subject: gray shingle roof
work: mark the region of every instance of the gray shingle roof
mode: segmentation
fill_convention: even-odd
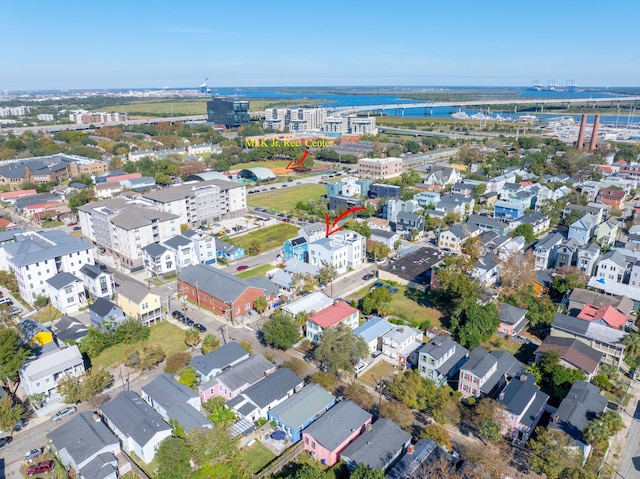
[[[252,402],[262,409],[274,401],[283,397],[291,390],[302,384],[303,380],[301,379],[288,368],[280,368],[273,373],[241,393]]]
[[[384,469],[392,459],[395,456],[410,442],[411,436],[389,419],[385,418],[381,418],[373,424],[371,430],[365,432],[351,443],[341,454],[341,456],[356,464],[362,463],[372,469]]]
[[[89,306],[89,310],[94,313],[103,318],[113,310],[113,308],[119,308],[119,307],[106,298],[97,298],[94,303]]]
[[[272,409],[271,413],[277,415],[282,422],[293,429],[300,428],[307,421],[315,415],[322,414],[335,400],[334,396],[316,383],[311,383],[305,387],[299,392],[290,397],[282,403]]]
[[[157,243],[151,243],[141,248],[141,249],[147,253],[147,254],[153,258],[156,258],[161,256],[168,250],[165,247]]]
[[[182,246],[187,246],[191,244],[191,241],[187,238],[183,236],[179,235],[176,235],[164,241],[164,245],[170,247],[174,249],[177,249]]]
[[[83,462],[102,449],[110,445],[119,450],[119,440],[108,428],[103,422],[94,420],[92,412],[84,411],[76,414],[70,419],[47,434],[58,451],[66,449],[68,453],[73,459],[76,464]]]
[[[499,303],[499,317],[501,321],[506,324],[515,325],[520,321],[521,321],[528,311],[527,309],[517,307],[510,304],[504,303]]]
[[[236,365],[216,376],[214,378],[200,386],[200,390],[206,390],[212,387],[218,382],[225,385],[229,390],[234,391],[246,384],[252,385],[261,379],[265,377],[265,373],[275,368],[274,364],[270,362],[262,355],[254,355],[249,358]]]
[[[56,321],[53,327],[55,333],[58,340],[63,342],[72,340],[76,341],[87,335],[89,329],[83,323],[76,319],[69,316],[63,316],[60,320]]]
[[[186,433],[194,429],[205,427],[211,427],[211,421],[205,416],[190,405],[185,403],[177,403],[167,410],[167,414],[169,418],[177,421],[183,428]]]
[[[150,382],[141,388],[142,392],[150,397],[156,403],[162,406],[165,410],[169,410],[173,406],[180,403],[185,403],[191,399],[199,397],[193,390],[175,380],[171,374],[165,373],[161,373]]]
[[[554,318],[551,327],[578,334],[584,336],[586,335],[589,327],[590,321],[584,320],[571,316],[561,313],[557,313]]]
[[[506,410],[518,416],[524,413],[529,403],[534,395],[539,395],[548,400],[548,396],[540,391],[535,384],[535,377],[528,373],[521,372],[513,378],[500,394],[498,401],[503,404]]]
[[[372,418],[372,415],[350,400],[342,400],[330,409],[316,421],[305,429],[305,433],[310,434],[315,440],[329,451],[333,451],[347,439],[356,430],[360,430],[366,422]]]
[[[105,271],[97,265],[86,264],[80,269],[80,273],[81,273],[90,278],[94,279],[98,278],[101,274],[109,272]]]
[[[221,370],[240,360],[244,357],[248,357],[249,353],[236,342],[231,342],[205,355],[200,356],[196,356],[192,359],[191,364],[197,371],[205,375],[209,375],[214,370],[219,369]]]
[[[178,279],[190,285],[197,286],[199,290],[220,300],[226,303],[230,303],[236,300],[248,287],[257,287],[265,289],[259,286],[255,286],[255,282],[248,282],[226,272],[204,265],[191,265],[186,268],[178,275]],[[274,288],[278,288],[273,285]]]
[[[171,213],[164,212],[149,208],[145,208],[132,206],[128,206],[125,211],[111,218],[111,223],[118,227],[126,230],[130,230],[150,225],[155,221],[161,222],[179,219],[179,216]]]
[[[438,336],[433,338],[427,343],[420,348],[419,353],[423,354],[427,354],[432,357],[436,360],[440,359],[449,353],[451,349],[456,348],[457,344],[451,337],[447,336]]]
[[[102,414],[120,431],[124,434],[130,437],[137,443],[144,446],[156,433],[164,431],[171,431],[171,426],[165,422],[159,414],[139,396],[135,393],[131,391],[123,391],[101,408]]]
[[[600,395],[597,387],[585,381],[576,381],[572,386],[568,394],[562,402],[548,427],[565,433],[575,440],[583,441],[583,431],[589,421],[595,418],[605,410],[608,402],[604,396]]]
[[[74,275],[70,273],[66,272],[60,272],[45,281],[55,289],[59,290],[74,282],[80,282],[81,280]]]
[[[91,249],[90,244],[80,240],[61,231],[53,230],[34,233],[26,233],[17,237],[18,241],[4,246],[6,253],[14,258],[10,261],[19,267],[28,265],[66,255]]]
[[[120,296],[127,298],[134,302],[138,304],[149,294],[158,294],[151,291],[151,290],[135,280],[131,281],[124,280],[118,286],[118,292]]]
[[[85,479],[104,479],[110,477],[114,477],[117,472],[117,458],[111,452],[107,452],[98,455],[92,460],[80,469],[81,476]]]

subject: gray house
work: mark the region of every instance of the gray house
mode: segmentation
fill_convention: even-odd
[[[500,323],[498,331],[508,336],[514,336],[520,334],[528,323],[528,319],[526,319],[527,309],[520,308],[506,303],[499,303],[499,313]]]
[[[216,350],[204,355],[194,357],[191,362],[191,366],[195,369],[201,383],[209,380],[220,373],[225,369],[235,365],[249,358],[250,354],[236,342],[231,342]]]
[[[78,413],[66,422],[47,434],[56,450],[63,465],[74,469],[79,477],[86,479],[116,479],[118,476],[117,459],[115,455],[121,451],[119,439],[115,436],[99,418],[94,417],[92,412],[83,411]]]
[[[421,376],[425,377],[432,380],[439,386],[443,385],[449,380],[457,376],[461,366],[466,361],[469,351],[448,336],[436,336],[418,350],[418,370]]]
[[[88,307],[92,326],[99,328],[103,328],[103,323],[113,324],[114,325],[127,319],[121,307],[113,303],[107,298],[100,297],[92,304]]]

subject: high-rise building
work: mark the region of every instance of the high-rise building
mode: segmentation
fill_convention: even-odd
[[[207,102],[207,109],[208,121],[216,124],[223,125],[228,128],[233,128],[248,124],[250,120],[249,113],[249,102],[229,98],[219,97]]]

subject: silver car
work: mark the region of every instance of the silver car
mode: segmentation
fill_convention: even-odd
[[[65,408],[64,408],[59,411],[52,416],[51,420],[55,422],[57,422],[61,420],[67,416],[71,415],[76,412],[76,407],[74,406],[70,406]]]

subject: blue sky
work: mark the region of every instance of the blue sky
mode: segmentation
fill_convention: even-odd
[[[553,79],[560,85],[571,79],[583,86],[640,86],[640,39],[636,26],[640,5],[637,0],[619,0],[609,3],[554,0],[428,1],[271,1],[238,0],[229,2],[184,0],[175,2],[138,0],[101,2],[80,1],[0,0],[0,25],[4,42],[0,52],[0,90],[35,89],[196,87],[208,77],[210,86],[292,86],[397,85],[401,86],[530,85],[534,79],[544,84]]]

